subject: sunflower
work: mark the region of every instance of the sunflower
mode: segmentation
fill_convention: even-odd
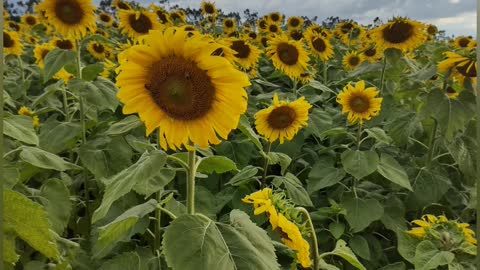
[[[39,22],[39,21],[35,15],[31,14],[26,14],[21,18],[21,22],[25,25],[30,29],[37,25]]]
[[[5,9],[3,9],[3,16],[5,21],[9,19],[10,17],[10,16],[9,12]]]
[[[54,38],[53,40],[52,38],[51,44],[60,49],[69,50],[76,50],[76,44],[74,40],[70,38]]]
[[[300,17],[293,16],[289,18],[287,22],[287,26],[289,30],[297,30],[302,28],[304,23],[304,20]]]
[[[101,43],[96,41],[91,41],[87,46],[87,51],[96,59],[102,61],[109,55],[111,55],[112,51],[108,47]]]
[[[216,17],[218,13],[218,11],[214,4],[214,3],[203,1],[201,4],[201,10],[203,15],[206,16],[211,16]]]
[[[268,19],[271,23],[278,24],[278,25],[282,24],[282,23],[284,19],[283,15],[282,15],[278,12],[273,12],[268,15]]]
[[[141,11],[129,10],[120,10],[118,15],[120,23],[120,27],[122,28],[122,33],[127,34],[130,38],[136,39],[143,35],[147,34],[151,30],[156,30],[161,29],[161,25],[156,19],[154,14],[145,10]]]
[[[358,82],[353,86],[349,83],[337,97],[336,102],[343,106],[342,114],[348,113],[348,121],[352,124],[359,122],[360,125],[363,125],[363,120],[370,120],[372,116],[375,117],[380,113],[383,98],[375,98],[380,92],[374,87],[365,88],[365,83],[363,80]]]
[[[207,147],[211,144],[217,144],[221,142],[218,136],[226,140],[230,131],[237,127],[240,117],[247,109],[247,92],[243,89],[251,84],[245,74],[237,70],[224,58],[211,55],[220,45],[206,41],[200,34],[188,37],[189,33],[177,28],[171,27],[163,31],[153,30],[144,37],[144,45],[136,45],[130,48],[125,56],[126,60],[121,63],[117,84],[120,90],[117,96],[125,105],[123,109],[124,114],[138,113],[147,128],[147,135],[151,134],[155,129],[159,128],[159,142],[163,149],[177,149],[195,144],[201,147]]]
[[[269,37],[265,36],[261,36],[263,37],[260,37],[259,42],[261,44],[263,48],[267,48],[268,46]]]
[[[22,106],[22,108],[21,106],[17,113],[18,115],[27,116],[33,116],[35,113],[27,107],[26,106]]]
[[[414,49],[418,47],[424,43],[426,39],[425,26],[424,24],[407,19],[399,18],[394,18],[392,21],[377,28],[371,31],[370,36],[371,34],[372,39],[377,41],[379,46],[384,49],[391,48],[395,48],[404,51],[409,51]]]
[[[365,30],[355,22],[344,22],[337,25],[337,35],[341,38],[343,43],[346,44],[357,44],[362,38],[365,33]]]
[[[456,99],[458,97],[460,93],[455,90],[455,89],[450,86],[448,86],[445,90],[445,94],[446,94],[448,98],[452,99]]]
[[[427,24],[426,30],[427,34],[431,36],[435,36],[438,32],[438,28],[434,25],[433,24],[429,24],[428,26]]]
[[[55,79],[59,80],[63,80],[64,84],[67,85],[71,79],[73,79],[75,76],[67,71],[63,68],[61,70],[56,73],[53,77]]]
[[[326,61],[331,58],[334,54],[334,52],[332,46],[328,40],[328,39],[324,38],[319,34],[311,34],[313,35],[309,35],[309,37],[307,40],[311,52],[323,61]]]
[[[113,22],[114,22],[112,16],[106,13],[103,12],[98,15],[98,17],[99,21],[106,26],[112,26]]]
[[[100,75],[101,76],[108,79],[110,78],[110,76],[116,68],[118,66],[115,63],[107,59],[105,59],[104,62],[104,68]]]
[[[3,51],[5,55],[12,55],[21,56],[23,53],[23,45],[17,32],[10,31],[4,30],[3,33]]]
[[[214,25],[218,24],[217,23],[217,17],[215,16],[210,16],[206,18],[206,20],[209,24]]]
[[[456,48],[460,48],[464,49],[468,47],[468,45],[472,40],[471,38],[464,36],[460,36],[462,37],[458,37],[454,40],[454,44]]]
[[[295,80],[299,79],[301,73],[305,72],[308,65],[309,58],[308,53],[303,47],[302,41],[289,40],[287,36],[282,35],[271,38],[268,43],[267,54],[272,60],[274,66],[281,71],[291,78]]]
[[[363,58],[371,63],[374,63],[379,61],[382,57],[379,51],[374,43],[369,43],[362,46],[362,54]]]
[[[115,7],[122,10],[130,10],[132,9],[131,5],[127,2],[120,0],[114,0],[112,4]]]
[[[279,101],[277,94],[275,92],[273,100],[273,105],[256,113],[255,116],[255,123],[258,133],[263,136],[272,143],[279,139],[281,144],[283,144],[285,139],[290,140],[304,127],[308,126],[308,111],[312,106],[302,97],[293,102]]]
[[[450,72],[457,72],[462,75],[466,77],[476,78],[478,66],[476,60],[453,52],[446,52],[447,59],[443,61],[438,64],[438,71],[441,73],[446,74]]]
[[[42,69],[43,69],[45,65],[44,61],[47,54],[51,51],[55,49],[55,45],[54,47],[51,43],[44,43],[46,44],[37,45],[35,46],[34,51],[34,56],[36,60],[37,65]]]
[[[243,39],[233,38],[226,41],[226,44],[228,44],[228,47],[234,51],[235,51],[234,58],[235,62],[240,65],[244,69],[248,69],[256,65],[262,52],[256,47],[247,41]]]
[[[288,34],[289,38],[297,41],[302,40],[304,36],[303,32],[299,30],[292,30],[288,32]]]
[[[475,40],[471,40],[468,45],[467,48],[469,51],[475,50],[477,46],[477,41]]]
[[[343,57],[343,58],[342,62],[345,69],[346,70],[353,70],[360,65],[363,61],[364,60],[363,55],[362,55],[357,52],[353,51],[348,53]]]
[[[278,25],[275,23],[270,22],[269,24],[268,22],[267,28],[267,32],[271,34],[277,35],[278,34],[282,34],[282,30],[279,25]]]
[[[22,26],[12,21],[7,21],[6,24],[6,28],[9,30],[17,32],[21,32],[22,30]]]
[[[252,41],[257,41],[258,37],[258,34],[255,32],[248,32],[246,35],[246,37]]]
[[[92,0],[46,0],[41,4],[41,9],[45,10],[45,15],[50,23],[52,25],[56,28],[56,32],[65,36],[72,36],[76,38],[80,38],[86,35],[87,29],[93,30],[96,28],[95,7]]]
[[[315,34],[319,34],[323,37],[327,39],[330,39],[331,37],[331,33],[326,29],[318,25],[314,24],[312,24],[306,29],[305,33],[305,37],[310,38],[308,37]]]
[[[109,36],[109,34],[105,31],[104,31],[101,29],[96,29],[95,32],[95,34],[108,38]]]
[[[171,23],[171,21],[168,12],[162,8],[158,7],[154,5],[151,6],[153,11],[157,16],[161,23],[165,25],[170,25]]]
[[[235,32],[236,28],[237,28],[236,23],[233,19],[227,18],[223,20],[223,28],[224,32],[228,34],[234,32]]]
[[[180,10],[172,12],[169,15],[171,21],[173,22],[177,22],[184,23],[186,19],[186,17],[184,13]]]
[[[24,39],[27,43],[32,44],[38,44],[36,43],[40,40],[39,39],[32,35],[30,35],[26,34],[25,36],[24,34]]]
[[[268,22],[267,19],[264,18],[257,21],[257,27],[259,31],[259,32],[263,32],[267,31]]]

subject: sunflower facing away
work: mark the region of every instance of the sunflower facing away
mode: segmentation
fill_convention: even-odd
[[[21,22],[29,28],[31,29],[32,28],[39,23],[39,21],[35,15],[31,14],[26,14],[21,18]]]
[[[273,105],[256,113],[255,116],[255,123],[258,133],[263,136],[272,143],[278,139],[282,145],[285,139],[290,141],[298,132],[300,130],[308,125],[308,120],[309,110],[312,106],[302,97],[297,100],[292,102],[280,101],[276,93],[275,92],[273,100]]]
[[[121,62],[117,85],[120,89],[117,97],[124,103],[123,114],[129,114],[138,113],[147,128],[147,135],[151,134],[155,129],[159,128],[159,143],[163,149],[179,149],[183,146],[188,148],[193,144],[204,147],[221,142],[218,136],[226,140],[231,131],[237,127],[240,117],[247,109],[247,94],[244,88],[250,85],[248,78],[244,73],[237,70],[225,58],[211,55],[220,45],[206,41],[201,35],[194,35],[188,38],[188,32],[170,26],[164,31],[153,30],[143,38],[145,44],[132,46],[125,55],[126,61]]]
[[[295,80],[299,80],[300,74],[304,73],[308,65],[309,58],[308,53],[303,47],[303,43],[300,41],[289,40],[287,36],[282,35],[274,37],[268,41],[269,46],[267,49],[267,54],[272,61],[276,69],[280,70],[288,76]]]
[[[46,0],[41,4],[41,9],[45,10],[45,15],[50,23],[52,25],[56,28],[56,32],[65,36],[71,36],[76,38],[80,38],[86,35],[87,29],[94,30],[96,27],[96,19],[94,11],[95,7],[92,0]]]
[[[23,45],[17,32],[13,32],[4,30],[3,33],[3,52],[7,55],[14,55],[19,56],[23,54]]]
[[[213,3],[209,2],[203,1],[201,5],[201,10],[203,15],[206,16],[213,16],[213,17],[217,16],[218,12],[218,11]]]
[[[328,40],[329,39],[323,38],[320,34],[317,33],[309,35],[309,36],[307,40],[310,50],[310,51],[314,53],[314,55],[321,59],[322,61],[326,61],[331,58],[334,54],[334,52],[332,46]]]
[[[352,124],[359,122],[362,126],[364,120],[369,120],[380,113],[383,98],[375,98],[380,92],[374,87],[365,88],[365,83],[363,80],[358,82],[354,86],[349,83],[337,97],[336,102],[343,106],[342,114],[348,113],[348,121]]]
[[[133,39],[136,39],[141,36],[147,34],[151,30],[159,30],[162,26],[157,20],[155,14],[144,10],[143,11],[127,10],[120,10],[118,15],[120,23],[120,27],[123,28],[122,33],[126,34]]]
[[[357,52],[354,51],[347,53],[343,58],[342,62],[345,69],[348,70],[353,70],[360,65],[363,61],[363,55],[362,55]]]
[[[235,51],[234,58],[235,62],[240,65],[244,69],[248,69],[256,65],[262,52],[256,47],[247,41],[240,39],[233,38],[228,40],[226,44],[228,44],[229,48]]]
[[[34,49],[34,56],[36,60],[37,65],[42,69],[43,69],[45,65],[44,61],[47,54],[51,51],[55,49],[55,48],[56,47],[49,43],[45,43],[47,44],[36,45]]]
[[[376,29],[372,30],[371,35],[372,39],[377,41],[379,46],[384,49],[391,48],[395,48],[404,51],[409,51],[414,49],[420,46],[426,41],[426,37],[425,26],[424,24],[407,19],[399,18],[395,18],[394,20],[381,26]]]

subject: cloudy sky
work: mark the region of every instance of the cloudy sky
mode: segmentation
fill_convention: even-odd
[[[424,22],[428,22],[437,25],[440,30],[445,30],[448,35],[469,35],[476,36],[476,0],[299,0],[211,0],[218,7],[224,11],[228,12],[233,11],[242,11],[247,8],[253,11],[258,11],[260,16],[273,11],[280,11],[288,16],[295,15],[304,15],[309,17],[318,16],[317,23],[330,16],[337,16],[341,18],[351,18],[362,24],[367,24],[372,23],[373,19],[378,16],[385,22],[393,16],[407,16],[410,18]],[[202,0],[170,0],[170,6],[177,4],[182,7],[199,7]],[[139,2],[146,5],[157,2],[156,0],[136,0]]]

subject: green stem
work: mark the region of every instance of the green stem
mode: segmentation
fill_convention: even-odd
[[[190,214],[195,214],[195,186],[196,164],[196,152],[197,151],[193,150],[188,152],[188,163],[187,184],[187,213]]]
[[[264,160],[263,172],[262,179],[262,183],[261,185],[263,189],[266,185],[266,179],[268,167],[268,155],[271,150],[272,143],[270,142],[269,141],[267,151]]]
[[[308,211],[305,208],[301,207],[296,207],[297,211],[298,210],[306,217],[307,221],[307,225],[309,226],[313,243],[314,253],[314,265],[313,270],[318,270],[319,268],[319,257],[320,259],[319,253],[318,242],[314,226]]]
[[[385,73],[387,61],[387,57],[388,56],[384,55],[382,71],[381,70],[381,75],[380,88],[379,86],[380,90],[380,93],[384,92],[383,91],[384,81],[385,77]]]
[[[324,85],[327,85],[328,81],[327,74],[327,63],[325,60],[323,63],[323,73]]]
[[[155,236],[154,247],[154,252],[160,250],[161,244],[162,235],[161,234],[161,219],[162,213],[161,209],[159,209],[157,208],[155,212],[155,228],[154,232]],[[156,198],[158,202],[161,201],[161,196],[162,192],[161,191],[157,191],[156,194]]]
[[[295,95],[296,98],[297,96],[297,85],[299,83],[295,80],[293,80],[293,91]]]
[[[434,122],[429,140],[428,147],[428,151],[426,164],[428,168],[430,167],[433,155],[434,145],[437,129],[437,122],[434,118],[433,120]]]
[[[362,129],[362,124],[359,122],[357,133],[357,150],[360,150],[361,141]]]
[[[65,116],[65,121],[68,121],[69,117],[68,108],[68,100],[66,92],[66,90],[64,87],[62,92],[63,98],[63,104]]]
[[[24,71],[23,62],[20,55],[19,57],[18,55],[18,60],[20,69],[21,71],[22,84],[22,86],[25,81],[25,76]]]

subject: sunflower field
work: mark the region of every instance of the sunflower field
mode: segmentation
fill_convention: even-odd
[[[402,17],[365,26],[348,19],[319,25],[305,17],[288,17],[278,12],[245,18],[224,13],[211,2],[202,2],[200,7],[184,9],[116,0],[106,9],[96,7],[92,0],[41,0],[32,13],[16,17],[4,10],[3,51],[3,175],[3,265],[4,269],[155,270],[273,270],[278,269],[379,270],[474,270],[477,252],[475,179],[478,175],[475,106],[477,80],[476,41],[469,37],[447,38],[438,34],[438,27]]]

